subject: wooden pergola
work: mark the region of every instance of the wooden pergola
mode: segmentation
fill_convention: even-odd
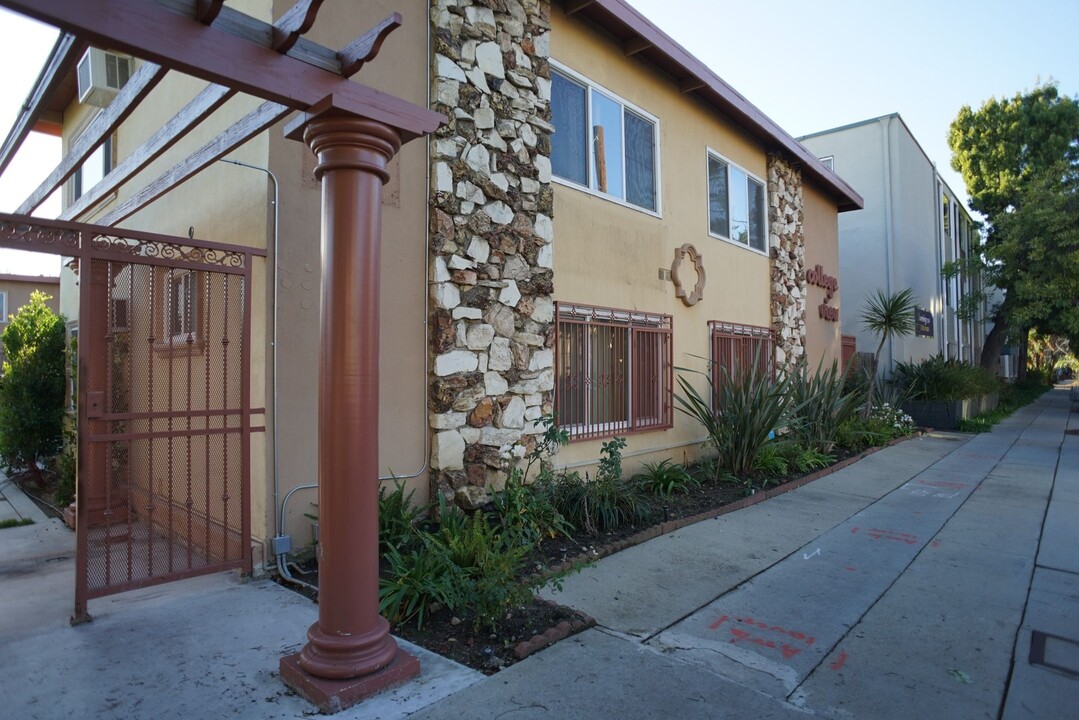
[[[389,178],[387,164],[403,143],[434,131],[445,117],[349,79],[376,56],[387,35],[402,22],[399,15],[392,15],[338,51],[304,39],[324,0],[300,0],[272,25],[231,9],[219,0],[2,0],[0,4],[62,31],[26,105],[0,149],[0,173],[5,169],[30,131],[45,118],[49,101],[90,44],[127,53],[144,61],[111,103],[93,120],[57,166],[18,208],[15,218],[26,217],[70,177],[172,70],[206,80],[207,87],[63,212],[60,219],[73,221],[148,165],[236,94],[247,94],[265,101],[202,147],[108,211],[98,222],[102,234],[293,112],[298,115],[286,125],[286,136],[305,142],[317,157],[316,174],[322,181],[322,298],[319,386],[320,601],[318,621],[308,630],[308,642],[299,653],[281,659],[283,681],[326,711],[333,712],[419,673],[419,661],[398,648],[378,610],[378,544],[377,540],[379,272],[382,184]]]

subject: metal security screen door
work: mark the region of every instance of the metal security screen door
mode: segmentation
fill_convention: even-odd
[[[265,411],[250,408],[250,284],[252,257],[259,250],[75,224],[34,221],[0,215],[0,245],[74,256],[79,281],[78,412],[79,435],[76,618],[85,617],[87,599],[228,568],[250,569],[250,434],[263,429],[252,426],[251,417]]]

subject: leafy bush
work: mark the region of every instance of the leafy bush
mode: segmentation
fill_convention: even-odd
[[[29,471],[39,487],[44,487],[44,479],[37,462],[57,453],[63,441],[65,381],[65,321],[46,305],[49,295],[34,290],[29,303],[12,316],[2,336],[5,353],[3,375],[0,379],[0,460],[6,468]]]
[[[445,547],[430,536],[425,535],[423,545],[403,553],[391,544],[382,556],[389,567],[379,581],[379,611],[390,623],[406,623],[416,619],[417,627],[422,627],[427,612],[435,603],[448,607],[456,607],[463,602],[462,594],[465,583],[461,569],[452,562]]]
[[[894,376],[896,384],[902,388],[908,398],[912,400],[962,400],[996,392],[1000,389],[997,379],[986,369],[943,356],[939,354],[916,363],[897,362]]]
[[[405,494],[405,484],[395,480],[393,492],[386,493],[386,487],[380,487],[378,504],[379,532],[380,549],[384,554],[391,547],[406,549],[418,539],[416,525],[422,517],[427,515],[430,505],[413,505],[414,490]]]
[[[846,421],[855,415],[864,401],[864,397],[856,387],[848,387],[848,373],[841,371],[834,360],[830,367],[819,366],[812,375],[804,365],[793,375],[790,386],[791,399],[794,410],[790,431],[801,445],[826,454],[834,449],[839,428]]]
[[[493,504],[503,530],[512,544],[537,543],[543,539],[560,536],[569,537],[574,527],[557,509],[554,496],[555,486],[549,477],[543,474],[531,484],[524,483],[524,473],[515,468],[509,474],[503,491],[494,496]]]
[[[679,410],[701,423],[718,454],[719,470],[727,470],[743,478],[752,474],[758,453],[775,431],[789,424],[794,408],[791,399],[791,377],[775,381],[768,372],[761,370],[759,362],[755,361],[742,372],[733,374],[725,367],[720,368],[720,388],[715,388],[708,374],[696,372],[705,378],[712,397],[716,398],[714,411],[711,403],[682,374],[677,378],[681,393],[674,394]]]
[[[590,481],[586,475],[583,481],[577,472],[564,473],[557,478],[554,491],[555,502],[559,511],[577,527],[585,529],[590,535],[649,520],[655,515],[655,508],[640,486],[624,479],[621,464],[621,450],[625,447],[626,439],[617,437],[602,445],[600,464],[595,479]]]
[[[700,481],[688,473],[685,468],[669,458],[657,463],[645,463],[643,472],[635,478],[636,483],[648,493],[664,498],[668,498],[676,493],[687,494],[691,488],[700,486]]]

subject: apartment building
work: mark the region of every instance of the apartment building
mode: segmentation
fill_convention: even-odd
[[[701,429],[673,409],[675,373],[769,357],[780,371],[840,359],[840,326],[852,312],[846,281],[840,274],[839,218],[863,206],[860,194],[704,65],[622,0],[579,2],[511,0],[496,5],[446,0],[326,4],[306,38],[333,48],[397,11],[403,20],[360,81],[444,114],[448,122],[425,142],[407,143],[393,159],[382,199],[380,465],[384,482],[405,481],[420,502],[440,494],[465,508],[481,504],[503,479],[503,456],[533,443],[543,417],[554,413],[572,437],[556,463],[588,471],[611,436],[626,436],[628,467],[660,457],[693,458],[700,449]],[[136,411],[139,398],[154,391],[187,414],[229,377],[228,394],[243,376],[265,431],[252,435],[250,450],[250,534],[256,563],[272,560],[274,536],[289,535],[295,547],[310,540],[317,473],[317,379],[321,274],[320,189],[310,148],[284,136],[279,122],[177,189],[123,219],[126,228],[251,248],[251,284],[241,292],[201,271],[163,269],[140,280],[120,265],[101,292],[133,313],[129,324],[107,324],[112,359],[110,381]],[[171,72],[67,185],[65,219],[107,223],[146,184],[259,109],[252,98],[231,98],[216,104],[204,123],[147,165],[132,183],[104,191],[110,173],[206,91],[205,83]],[[235,452],[216,462],[224,445],[208,439],[173,445],[153,438],[131,441],[121,466],[155,476],[186,476],[211,494],[210,474],[237,477]],[[102,109],[70,94],[51,103],[67,149]],[[211,370],[210,353],[243,319],[250,312],[250,354],[230,348],[224,370]],[[290,8],[286,0],[244,0],[234,8],[269,23]],[[69,266],[63,277],[64,310],[78,325],[79,268]],[[147,482],[138,501],[153,504],[156,491]],[[212,532],[242,543],[232,526]]]
[[[935,162],[928,157],[898,112],[801,137],[800,141],[862,194],[866,205],[860,212],[843,214],[839,219],[839,263],[847,311],[842,318],[842,333],[855,336],[860,351],[874,351],[879,340],[864,328],[858,317],[867,299],[880,290],[890,294],[910,287],[919,306],[916,334],[890,340],[882,351],[881,370],[886,376],[897,361],[917,361],[938,354],[977,364],[986,333],[986,302],[974,302],[977,317],[960,318],[960,308],[982,294],[979,276],[964,272],[946,279],[942,273],[945,264],[963,260],[979,250],[978,224],[937,171]]]

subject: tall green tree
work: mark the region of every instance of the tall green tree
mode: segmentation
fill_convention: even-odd
[[[1076,176],[1079,171],[1079,100],[1061,95],[1051,82],[1007,99],[991,99],[976,110],[964,105],[951,125],[948,140],[953,153],[952,167],[962,174],[971,198],[971,208],[986,217],[986,231],[981,259],[983,276],[1005,293],[1005,299],[993,312],[994,326],[982,349],[981,365],[993,370],[1009,334],[1019,340],[1021,358],[1024,354],[1028,329],[1037,327],[1050,332],[1060,332],[1059,324],[1071,325],[1071,314],[1076,311],[1074,238],[1077,220],[1075,198]]]
[[[37,462],[56,453],[60,448],[63,438],[65,379],[65,322],[46,305],[49,295],[35,290],[29,303],[18,310],[12,317],[0,340],[4,344],[5,357],[0,385],[0,460],[8,469],[29,471],[40,488],[45,483]]]

